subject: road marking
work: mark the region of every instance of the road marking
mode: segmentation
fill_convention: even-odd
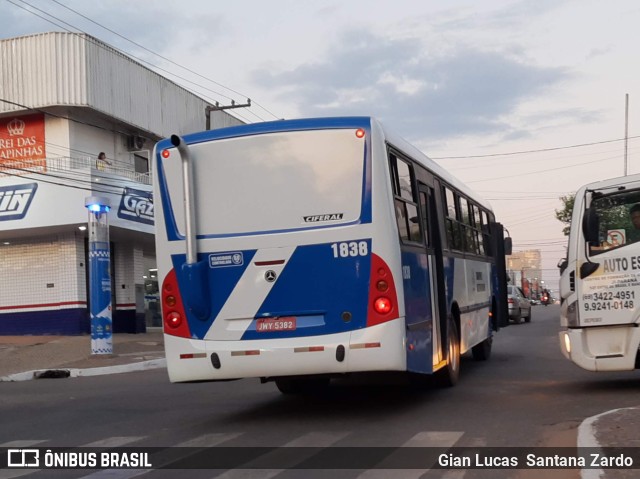
[[[270,479],[311,458],[318,453],[318,448],[328,448],[351,433],[343,431],[315,431],[303,435],[252,460],[235,469],[229,470],[215,477],[222,479]],[[424,431],[416,434],[399,447],[416,447],[449,448],[458,442],[465,433],[457,431]],[[242,436],[243,432],[205,434],[177,444],[172,447],[201,449],[209,447],[214,447]],[[418,479],[431,469],[370,469],[359,474],[358,479],[385,479],[389,477],[400,479]],[[129,479],[152,472],[154,469],[102,469],[78,479]],[[113,436],[77,447],[100,448],[115,448],[143,440],[147,436]],[[41,471],[40,469],[31,469],[27,470],[0,470],[0,479],[12,479]],[[28,447],[45,442],[47,440],[18,440],[0,444],[0,447]],[[464,479],[466,470],[442,470],[442,479]],[[260,465],[267,463],[285,464],[285,468],[273,469],[259,469]],[[153,464],[157,468],[175,461],[183,461],[197,451],[168,461],[164,464]],[[394,460],[394,452],[385,458],[385,462]],[[289,448],[300,448],[293,454]],[[310,448],[306,452],[303,448]]]
[[[23,470],[11,469],[7,469],[3,470],[0,470],[0,479],[11,479],[34,473],[39,472],[41,469],[27,469]],[[0,444],[0,447],[5,448],[27,448],[47,441],[45,440],[15,440]]]
[[[264,469],[252,468],[256,464],[274,461],[278,463],[285,463],[290,467],[297,465],[314,456],[318,451],[312,448],[328,448],[349,434],[349,432],[338,431],[332,432],[315,431],[308,433],[293,440],[281,447],[260,456],[254,460],[242,465],[242,467],[227,471],[221,475],[214,476],[219,479],[270,479],[288,469]],[[309,451],[301,450],[296,450],[295,457],[291,457],[291,452],[286,450],[288,448],[311,448]]]
[[[18,470],[10,469],[0,470],[0,479],[12,479],[26,475],[42,471],[38,469]]]
[[[451,447],[463,436],[464,432],[452,431],[426,431],[418,433],[414,436],[401,447]]]
[[[188,440],[171,447],[182,448],[198,448],[213,447],[224,442],[231,440],[243,434],[244,433],[210,433]],[[104,469],[78,479],[128,479],[151,472],[154,469]],[[114,442],[118,439],[124,440],[128,438],[119,438],[115,437],[106,439],[86,446],[97,447],[107,447],[105,446],[96,446],[95,444],[102,442]],[[182,459],[192,454],[187,455],[176,459]],[[111,447],[117,447],[123,444],[119,444]],[[157,467],[162,466],[158,463]]]
[[[464,432],[452,431],[423,431],[415,435],[400,447],[420,447],[447,448],[452,446],[463,436]],[[360,474],[356,479],[385,479],[391,477],[395,479],[418,479],[431,469],[380,469],[370,469]],[[440,477],[450,479],[462,479],[463,475],[444,475]],[[394,452],[384,459],[393,461]],[[447,471],[446,474],[456,472],[458,471]]]
[[[45,442],[47,441],[45,440],[14,440],[16,441],[5,442],[7,443],[0,444],[0,447],[13,448],[28,447]]]
[[[127,437],[122,437],[119,436],[115,437],[111,437],[93,442],[84,445],[81,447],[100,448],[114,448],[124,446],[124,445],[139,441],[145,438],[147,436]]]
[[[200,436],[181,443],[174,447],[185,447],[183,448],[192,447],[213,447],[236,438],[244,433],[212,433]]]

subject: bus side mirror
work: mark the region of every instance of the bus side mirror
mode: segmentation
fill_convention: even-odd
[[[557,266],[559,269],[561,274],[565,271],[568,265],[568,261],[567,258],[563,258],[558,262]]]
[[[587,243],[597,244],[599,241],[599,220],[596,211],[592,208],[588,208],[585,212],[582,223],[582,227],[584,238]]]
[[[512,253],[512,238],[510,237],[506,237],[508,238],[504,238],[504,247],[505,255],[511,255]]]

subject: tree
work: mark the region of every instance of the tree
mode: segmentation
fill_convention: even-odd
[[[557,219],[566,225],[563,229],[563,235],[568,236],[569,234],[573,208],[574,208],[575,194],[570,194],[559,197],[563,204],[563,208],[560,210],[555,210],[555,214]]]

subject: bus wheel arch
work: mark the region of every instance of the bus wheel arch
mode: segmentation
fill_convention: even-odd
[[[488,360],[491,354],[493,339],[493,333],[496,329],[496,303],[495,298],[493,298],[489,318],[488,333],[488,337],[478,344],[472,347],[472,354],[475,361],[484,361]]]

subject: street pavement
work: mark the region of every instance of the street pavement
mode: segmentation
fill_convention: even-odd
[[[0,382],[5,382],[52,378],[62,378],[121,373],[167,367],[164,352],[163,333],[159,330],[154,330],[141,334],[113,334],[113,355],[91,355],[91,336],[0,336]],[[579,427],[577,437],[577,447],[640,447],[640,406],[607,411],[584,420]],[[614,470],[582,469],[582,479],[593,479],[603,477],[610,479],[637,477],[638,470]]]

